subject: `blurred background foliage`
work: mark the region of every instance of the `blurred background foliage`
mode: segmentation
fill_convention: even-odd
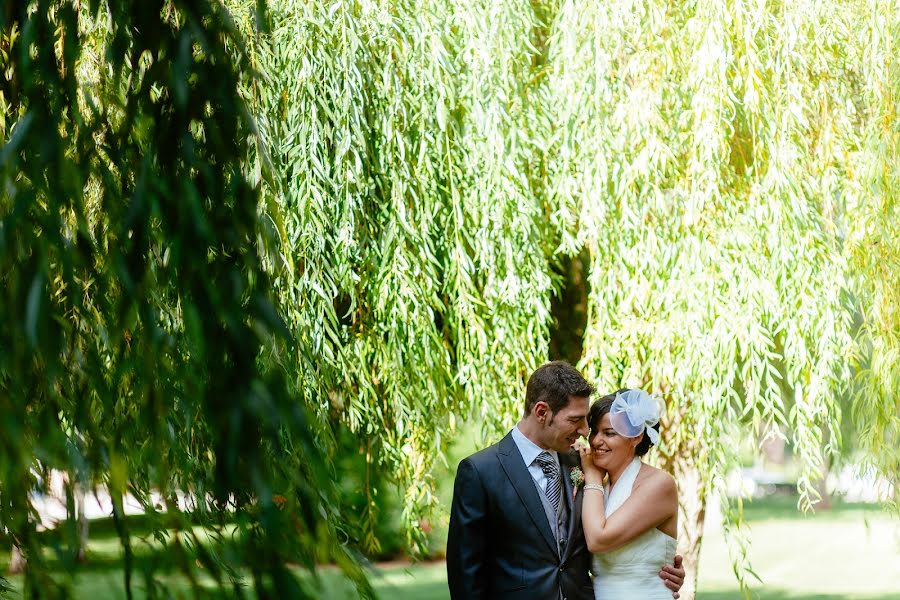
[[[897,211],[900,2],[887,0],[780,3],[630,0],[584,5],[567,0],[507,2],[441,0],[203,1],[38,0],[6,3],[0,14],[0,184],[0,439],[0,523],[5,541],[25,563],[25,592],[38,598],[68,595],[86,533],[75,524],[86,491],[107,490],[124,555],[125,577],[163,596],[158,574],[180,569],[203,596],[198,569],[235,595],[287,597],[315,594],[285,567],[336,561],[370,594],[358,562],[368,558],[440,555],[455,454],[498,438],[519,417],[523,385],[533,368],[548,358],[568,358],[604,389],[638,385],[663,394],[669,408],[658,463],[676,474],[682,493],[680,547],[690,571],[684,597],[693,598],[707,501],[722,497],[739,581],[750,575],[740,502],[718,495],[749,441],[759,455],[762,440],[781,439],[797,457],[796,483],[804,509],[820,500],[822,476],[849,456],[897,488],[900,422],[900,232]],[[47,490],[50,471],[64,472],[67,519],[52,537],[41,531],[30,498]],[[132,496],[141,506],[154,544],[135,553],[124,504]]]

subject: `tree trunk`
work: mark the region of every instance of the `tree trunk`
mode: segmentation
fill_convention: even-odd
[[[9,574],[19,574],[23,572],[26,565],[26,561],[18,546],[13,545],[11,551],[10,555]]]
[[[678,551],[683,557],[686,574],[685,581],[680,593],[682,600],[694,600],[697,590],[699,558],[705,518],[706,502],[705,483],[691,456],[676,456],[672,462],[674,469],[673,475],[678,483],[679,505],[678,530]]]
[[[89,524],[85,514],[85,505],[86,495],[84,485],[80,483],[75,483],[74,490],[78,536],[78,544],[76,556],[77,561],[83,563],[87,561],[88,532]]]
[[[660,446],[658,455],[660,460],[659,466],[670,473],[677,483],[679,508],[678,521],[678,538],[677,551],[683,558],[683,565],[686,573],[684,583],[679,596],[684,600],[694,600],[697,592],[699,558],[706,514],[706,495],[707,481],[698,466],[706,463],[708,451],[701,439],[688,433],[701,428],[686,412],[686,406],[677,407],[670,405],[661,423],[663,432],[672,432],[665,443]]]
[[[830,471],[830,469],[827,461],[823,463],[820,472],[820,479],[815,483],[815,488],[820,497],[819,501],[813,503],[813,509],[817,511],[830,511],[832,508],[832,498],[828,491],[827,481]]]
[[[777,435],[765,436],[760,442],[760,447],[764,460],[783,468],[786,460],[786,443],[784,437]]]
[[[558,293],[551,296],[551,314],[553,318],[550,324],[549,349],[549,356],[554,359],[562,359],[577,365],[582,356],[585,330],[587,326],[587,312],[588,300],[587,279],[590,257],[586,248],[580,255],[572,257],[566,256],[560,259],[560,271],[564,276]]]

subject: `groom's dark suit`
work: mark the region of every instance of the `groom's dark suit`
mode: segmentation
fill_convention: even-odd
[[[574,499],[569,470],[579,465],[578,454],[560,455],[564,497],[569,508],[568,530],[564,545],[558,550],[559,543],[553,533],[537,487],[512,436],[508,434],[498,443],[463,460],[457,471],[447,544],[447,563],[449,587],[453,600],[522,599],[553,600],[594,600],[594,594],[589,574],[591,556],[586,547],[581,520],[582,493]]]

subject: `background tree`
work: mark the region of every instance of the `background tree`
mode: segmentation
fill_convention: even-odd
[[[431,471],[458,419],[486,410],[491,428],[521,410],[517,393],[547,349],[551,277],[545,209],[534,198],[541,193],[540,136],[530,131],[544,120],[531,96],[543,24],[529,5],[433,1],[378,4],[354,1],[269,4],[270,30],[254,48],[253,60],[266,78],[254,91],[254,101],[275,178],[266,189],[282,209],[287,241],[285,254],[294,267],[277,281],[296,347],[287,361],[294,366],[298,390],[324,423],[342,421],[359,437],[359,446],[373,466],[387,468],[403,491],[404,517],[414,542],[422,542],[421,516],[435,506]],[[233,4],[236,14],[247,14],[247,5]]]
[[[860,426],[858,442],[863,447],[867,465],[888,478],[894,488],[894,507],[900,509],[900,396],[897,391],[900,386],[900,246],[900,121],[897,116],[900,99],[900,64],[896,61],[900,40],[900,2],[870,2],[865,6],[868,16],[860,35],[866,43],[861,52],[861,71],[865,76],[861,95],[864,100],[863,143],[853,165],[856,185],[861,191],[857,197],[852,220],[848,220],[848,244],[854,272],[852,285],[862,316],[855,357],[859,367],[856,377],[854,419]]]
[[[407,521],[416,538],[419,512],[428,507],[430,461],[460,416],[485,415],[489,431],[502,431],[518,417],[517,392],[531,367],[546,358],[548,346],[574,357],[602,386],[641,385],[663,393],[671,405],[662,463],[682,481],[682,544],[691,574],[686,596],[692,594],[707,497],[738,459],[731,435],[762,430],[787,431],[803,467],[799,483],[804,508],[815,502],[823,465],[841,449],[841,403],[861,362],[852,359],[869,293],[859,285],[848,232],[871,191],[864,153],[882,93],[887,63],[865,61],[869,38],[889,39],[894,29],[867,19],[875,7],[856,2],[775,6],[746,3],[617,2],[586,7],[570,2],[493,4],[442,2],[378,4],[349,2],[272,5],[272,31],[252,53],[268,83],[255,89],[276,178],[270,191],[284,210],[289,255],[298,268],[281,282],[291,324],[305,351],[295,358],[305,388],[323,420],[343,420],[359,435],[367,460],[383,463],[406,490]],[[580,310],[586,311],[584,343],[573,343],[563,323],[581,327]],[[745,540],[737,536],[735,564],[747,566]],[[890,431],[891,400],[875,420]],[[739,506],[727,506],[731,527],[740,523]],[[862,428],[875,417],[863,407],[857,412]]]
[[[817,499],[814,486],[826,455],[839,452],[841,415],[837,398],[849,386],[854,330],[850,297],[866,305],[871,298],[854,285],[848,253],[848,225],[872,194],[858,163],[873,118],[896,127],[862,91],[890,76],[886,40],[877,49],[876,67],[866,63],[869,39],[896,39],[896,11],[879,12],[891,25],[873,25],[873,7],[854,2],[774,4],[701,2],[681,4],[617,2],[586,6],[563,2],[552,40],[554,106],[558,106],[559,142],[552,150],[552,185],[565,222],[573,223],[564,244],[574,252],[585,244],[591,255],[589,314],[582,365],[603,389],[635,384],[663,393],[669,406],[661,462],[679,481],[681,508],[679,549],[685,553],[689,574],[684,597],[693,597],[706,499],[735,460],[732,434],[742,426],[753,432],[761,425],[788,428],[803,469],[798,483],[804,508]],[[861,404],[856,416],[881,431],[895,430],[896,400],[873,388],[867,396],[882,407],[879,418]],[[895,154],[882,144],[877,153],[893,163]],[[882,198],[878,215],[895,210]],[[740,543],[735,565],[747,565]],[[862,164],[879,164],[871,153]]]

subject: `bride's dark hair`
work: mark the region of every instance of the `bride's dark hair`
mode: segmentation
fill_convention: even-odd
[[[611,394],[603,396],[594,402],[591,407],[588,416],[588,424],[591,430],[589,440],[597,433],[600,421],[604,415],[609,413],[612,404],[618,394],[630,391],[629,389],[623,388]],[[653,445],[648,435],[644,432],[642,439],[635,448],[635,456],[642,456],[646,454]],[[658,432],[660,428],[659,422],[652,427]]]

